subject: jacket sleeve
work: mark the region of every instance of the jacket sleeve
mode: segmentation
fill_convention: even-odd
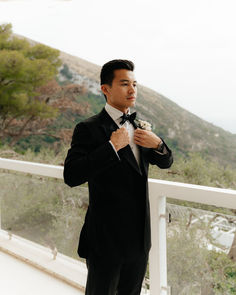
[[[77,186],[86,182],[92,177],[110,168],[114,165],[120,161],[113,149],[112,145],[108,141],[104,143],[99,146],[96,146],[91,133],[89,129],[84,122],[80,122],[82,123],[77,124],[74,130],[72,138],[71,147],[68,151],[67,156],[64,163],[64,180],[66,184],[72,187]]]
[[[154,150],[155,149],[150,149],[149,153],[148,154],[148,159],[149,163],[153,165],[157,165],[159,168],[164,169],[168,168],[172,165],[173,161],[172,151],[170,150],[162,138],[161,138],[164,144],[165,149],[165,153],[160,153]]]

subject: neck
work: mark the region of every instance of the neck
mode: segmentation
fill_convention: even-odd
[[[129,110],[129,108],[127,107],[120,107],[107,102],[109,105],[124,113],[127,114]]]

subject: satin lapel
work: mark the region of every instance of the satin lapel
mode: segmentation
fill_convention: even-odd
[[[109,140],[112,133],[113,132],[119,128],[117,125],[109,115],[106,111],[104,107],[100,114],[101,126],[101,127],[104,131],[108,140]],[[130,165],[140,174],[142,174],[138,164],[132,151],[130,145],[127,145],[127,146],[123,148],[118,151],[118,154],[122,160],[124,157]]]
[[[101,123],[101,127],[105,133],[106,136],[109,141],[112,132],[116,131],[119,127],[117,125],[109,115],[106,111],[105,108],[103,108],[99,115],[101,116],[99,116]]]
[[[130,145],[127,145],[127,146],[123,148],[118,151],[119,156],[122,158],[122,157],[126,159],[129,163],[138,173],[142,175],[141,169],[140,168],[133,153],[131,148]]]
[[[147,165],[145,165],[144,158],[144,149],[143,147],[138,145],[139,150],[140,154],[140,166],[142,167],[142,171],[147,175]]]

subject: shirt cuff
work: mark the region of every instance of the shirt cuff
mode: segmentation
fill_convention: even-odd
[[[120,158],[112,142],[111,141],[110,139],[109,142],[113,148],[116,154],[120,161]]]
[[[159,143],[163,146],[153,149],[156,153],[163,155],[168,153],[168,152],[162,139],[161,138],[161,143]]]
[[[155,152],[162,155],[169,153],[168,152],[165,146],[164,145],[162,152],[158,151],[157,149],[153,149],[154,151]]]

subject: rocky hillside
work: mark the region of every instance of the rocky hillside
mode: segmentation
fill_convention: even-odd
[[[152,123],[154,131],[165,139],[175,151],[176,155],[181,154],[185,155],[190,152],[199,152],[224,165],[230,165],[236,168],[236,135],[226,131],[206,121],[187,111],[169,99],[144,86],[138,85],[138,97],[136,107],[140,118],[148,121]],[[74,83],[83,83],[93,94],[102,96],[100,91],[99,78],[100,67],[77,57],[61,52],[61,58],[64,65],[70,73],[69,80]],[[60,80],[67,79],[64,75],[60,74]],[[98,99],[98,102],[101,106],[101,99]]]
[[[139,118],[150,122],[156,134],[163,137],[173,150],[176,156],[185,155],[192,152],[198,152],[202,155],[220,163],[225,166],[229,165],[236,168],[236,135],[229,132],[206,121],[187,111],[166,97],[142,85],[138,85],[138,97],[136,107]],[[82,85],[87,89],[87,93],[82,94],[78,94],[77,99],[73,94],[73,103],[82,104],[87,104],[88,108],[87,114],[74,115],[70,112],[66,111],[60,115],[51,128],[58,130],[66,128],[72,130],[76,123],[93,114],[101,110],[105,103],[105,100],[100,90],[99,75],[101,67],[75,56],[61,52],[62,66],[57,80],[59,84],[64,85],[72,84],[73,85]],[[28,140],[24,142],[24,148],[34,142],[39,141],[39,138],[32,140]],[[47,144],[54,143],[47,136],[46,140]],[[35,41],[27,39],[33,44]],[[45,140],[40,137],[40,141]]]

